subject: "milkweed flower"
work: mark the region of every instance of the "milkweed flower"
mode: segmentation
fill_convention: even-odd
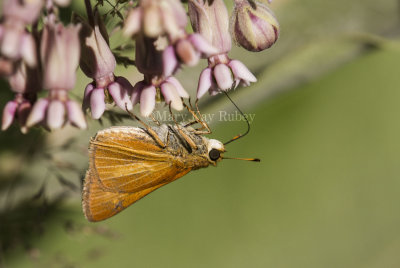
[[[68,121],[73,125],[79,128],[86,128],[86,121],[79,105],[75,102],[69,99],[68,92],[74,87],[76,79],[76,70],[78,66],[80,53],[80,47],[78,33],[80,29],[80,25],[71,25],[67,27],[57,23],[45,25],[42,35],[41,46],[41,61],[44,73],[43,78],[43,87],[50,92],[48,97],[38,100],[35,104],[27,120],[27,127],[40,123],[51,129],[57,129],[61,127]]]
[[[0,54],[3,59],[0,69],[11,69],[3,66],[7,63],[6,59],[12,62],[15,62],[22,58],[30,67],[34,67],[36,64],[36,47],[34,39],[30,33],[26,31],[26,27],[38,19],[43,4],[42,0],[23,1],[19,0],[4,0],[2,7],[3,14],[2,22],[0,25]]]
[[[163,63],[162,65],[163,55],[162,51],[158,50],[155,45],[155,39],[145,37],[144,35],[139,35],[136,40],[136,65],[139,71],[144,74],[144,80],[137,83],[135,85],[131,95],[131,100],[133,105],[140,103],[140,111],[143,116],[149,116],[155,107],[155,103],[163,101],[167,104],[171,104],[171,107],[176,110],[182,110],[183,106],[181,98],[189,98],[188,94],[180,83],[175,77],[171,76],[168,77],[164,76]]]
[[[243,63],[238,60],[232,60],[224,54],[220,54],[209,58],[209,66],[201,72],[198,85],[197,94],[198,99],[202,97],[207,91],[213,96],[223,91],[227,91],[239,85],[249,86],[251,82],[255,82],[258,80],[256,78]]]
[[[185,90],[179,81],[174,77],[171,76],[167,78],[160,81],[159,79],[149,79],[154,82],[148,82],[145,80],[136,83],[132,92],[131,99],[133,105],[140,103],[140,111],[141,115],[145,116],[149,116],[155,108],[156,101],[160,102],[163,98],[166,104],[170,104],[173,109],[178,110],[182,110],[183,108],[182,98],[189,98],[189,94]]]
[[[123,110],[133,108],[130,97],[133,88],[129,81],[123,77],[115,77],[114,72],[116,65],[116,61],[108,43],[108,37],[104,29],[104,26],[96,11],[95,18],[95,25],[92,27],[81,18],[76,17],[83,25],[82,29],[80,33],[81,40],[82,56],[80,62],[80,67],[86,75],[94,80],[85,87],[84,98],[82,108],[85,110],[90,107],[92,118],[99,119],[103,114],[106,107],[106,103],[114,103]]]
[[[192,26],[196,32],[200,33],[212,46],[218,49],[218,53],[208,56],[208,67],[201,72],[197,90],[197,98],[201,98],[207,91],[212,95],[232,89],[232,84],[235,88],[240,84],[247,86],[252,82],[256,81],[255,77],[244,64],[237,60],[231,60],[227,55],[232,46],[231,37],[229,33],[229,15],[223,0],[215,0],[211,2],[206,0],[190,0],[188,4],[189,8],[189,14]]]
[[[1,128],[4,132],[13,122],[16,118],[18,120],[21,130],[21,132],[26,133],[28,129],[26,122],[28,116],[31,111],[32,106],[36,99],[36,94],[41,88],[41,83],[38,70],[36,69],[30,68],[24,63],[20,63],[16,71],[12,75],[8,77],[8,81],[10,85],[12,91],[15,92],[15,98],[7,103],[3,111],[2,120],[2,124]]]
[[[185,64],[189,66],[195,66],[198,62],[202,55],[209,56],[218,52],[218,50],[212,46],[198,33],[188,34],[190,35],[185,34],[179,38],[166,48],[163,53],[163,67],[165,76],[169,76],[176,72],[179,67],[181,63]]]
[[[235,43],[250,51],[257,52],[264,50],[272,46],[277,41],[279,34],[279,23],[271,10],[265,4],[258,2],[254,2],[254,4],[250,4],[247,0],[235,0],[235,7],[231,19],[230,31]]]

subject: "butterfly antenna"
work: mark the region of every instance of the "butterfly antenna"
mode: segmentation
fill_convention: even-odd
[[[232,103],[243,117],[245,120],[247,124],[247,130],[244,134],[240,134],[234,137],[230,140],[224,143],[224,145],[226,145],[236,140],[245,136],[249,133],[250,129],[250,124],[248,120],[246,115],[242,112],[232,99],[230,97],[226,91],[223,91],[227,97]]]

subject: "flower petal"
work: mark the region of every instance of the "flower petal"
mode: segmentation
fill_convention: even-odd
[[[131,110],[133,107],[129,96],[127,90],[124,89],[119,83],[115,82],[113,82],[108,86],[108,90],[114,101],[117,106],[124,110],[129,109],[127,110]]]
[[[49,104],[49,100],[46,98],[41,98],[43,99],[39,99],[34,105],[29,116],[28,117],[26,123],[27,126],[30,127],[40,122],[45,118],[46,112],[47,109]]]
[[[18,106],[18,103],[15,101],[9,101],[4,108],[2,118],[2,126],[1,128],[3,131],[7,129],[12,123],[14,119],[15,114]]]
[[[163,75],[167,77],[171,75],[175,72],[178,67],[178,61],[176,57],[174,47],[172,46],[168,46],[163,52]]]
[[[223,64],[219,64],[214,67],[214,69],[213,74],[219,88],[224,91],[231,89],[233,82],[232,73],[230,69],[227,65]]]
[[[36,66],[37,62],[36,53],[36,48],[35,41],[31,35],[29,34],[25,34],[22,39],[21,42],[21,53],[22,57],[28,66],[32,67]]]
[[[237,60],[231,60],[228,65],[230,66],[235,78],[238,78],[247,82],[246,85],[249,82],[255,82],[258,80],[257,79],[243,63]]]
[[[57,129],[61,127],[64,124],[65,120],[64,115],[65,117],[65,108],[64,103],[58,100],[51,100],[49,104],[47,112],[47,126],[51,129]]]
[[[176,45],[176,52],[182,62],[189,66],[195,66],[198,62],[200,58],[200,54],[193,46],[191,42],[185,39],[181,39],[183,40],[178,41]]]
[[[140,95],[142,90],[147,84],[143,81],[138,81],[133,88],[131,95],[131,98],[132,106],[136,105],[140,100]]]
[[[175,88],[179,96],[183,98],[189,98],[189,95],[183,87],[179,81],[179,80],[172,76],[171,76],[166,79],[165,80],[172,84]]]
[[[199,51],[207,56],[213,55],[218,53],[218,49],[212,46],[201,34],[195,33],[196,34],[191,34],[188,38],[195,48]]]
[[[200,75],[199,80],[197,91],[197,99],[200,99],[210,88],[212,84],[212,72],[211,68],[207,68],[203,70]]]
[[[95,89],[93,81],[92,83],[88,84],[85,89],[84,94],[82,106],[82,109],[85,111],[89,108],[90,104],[90,99],[92,91]]]
[[[141,27],[141,23],[142,15],[141,8],[133,8],[129,13],[125,21],[125,23],[123,29],[123,34],[126,36],[130,36],[134,35],[139,32]]]
[[[105,100],[104,89],[100,88],[97,88],[93,90],[90,98],[91,114],[93,119],[98,119],[101,117],[105,110]]]
[[[85,117],[81,109],[77,103],[73,101],[69,100],[66,104],[68,116],[69,121],[75,126],[81,129],[86,129],[87,127]]]
[[[161,86],[161,93],[163,94],[165,101],[167,104],[171,104],[171,107],[176,110],[182,110],[183,108],[182,100],[181,99],[178,93],[173,84],[168,82],[164,82]]]
[[[140,111],[142,115],[146,117],[150,115],[152,112],[155,106],[155,104],[156,88],[153,86],[148,86],[143,89],[141,94],[140,97]]]

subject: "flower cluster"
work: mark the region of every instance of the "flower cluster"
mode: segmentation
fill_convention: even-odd
[[[183,65],[194,66],[203,58],[207,59],[208,65],[200,74],[196,98],[201,98],[207,91],[212,95],[235,88],[240,85],[247,86],[257,80],[245,65],[238,60],[229,58],[228,54],[232,47],[232,39],[238,45],[250,51],[262,51],[276,42],[279,34],[279,25],[272,12],[263,1],[251,0],[234,0],[234,11],[230,16],[223,0],[151,0],[115,1],[115,7],[109,2],[111,9],[107,14],[122,21],[112,29],[107,29],[104,22],[107,17],[96,9],[103,1],[85,0],[87,18],[74,14],[73,21],[68,25],[64,25],[59,18],[59,6],[68,6],[71,0],[3,0],[2,17],[0,24],[0,76],[6,79],[15,95],[14,99],[7,103],[3,110],[2,130],[6,129],[16,120],[24,133],[32,126],[39,125],[51,130],[60,128],[68,123],[80,128],[87,128],[85,114],[89,109],[92,119],[100,119],[107,108],[107,104],[113,104],[123,110],[131,110],[135,105],[140,104],[140,113],[144,116],[150,116],[158,102],[164,102],[176,110],[183,109],[182,99],[190,96],[175,76]],[[135,42],[135,59],[127,59],[143,75],[143,79],[132,85],[127,78],[115,74],[116,67],[123,57],[110,47],[109,34],[118,31],[118,25],[123,25],[121,30],[124,35]],[[69,92],[75,87],[77,66],[92,80],[87,84],[82,97],[82,106],[70,99]],[[38,93],[43,90],[48,91],[47,97],[38,98]],[[193,31],[188,31],[188,21],[190,21]],[[127,44],[119,47],[131,47]]]

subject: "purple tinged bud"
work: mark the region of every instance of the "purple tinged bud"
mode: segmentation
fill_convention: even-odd
[[[14,119],[18,104],[16,101],[9,101],[4,108],[2,118],[2,125],[1,127],[2,131],[6,130],[12,123]]]
[[[169,46],[164,50],[163,55],[163,75],[167,77],[173,74],[177,69],[179,65],[175,53],[174,47],[173,46]]]
[[[272,46],[277,41],[279,34],[279,23],[271,10],[264,4],[256,1],[254,2],[255,8],[246,0],[235,0],[235,8],[232,15],[230,28],[232,37],[237,44],[250,51],[257,52],[264,50]]]
[[[223,0],[216,0],[210,1],[202,0],[189,0],[188,5],[189,11],[189,15],[191,22],[194,31],[200,33],[213,47],[217,48],[219,53],[225,53],[231,50],[231,38],[229,32],[229,15],[226,7]]]
[[[161,85],[161,93],[163,94],[165,101],[167,104],[171,104],[171,107],[176,110],[182,110],[183,108],[182,100],[181,99],[173,84],[169,83],[170,82],[166,82]]]
[[[108,90],[114,101],[117,106],[124,110],[129,109],[127,110],[131,110],[133,107],[129,96],[127,90],[124,89],[119,83],[115,82],[113,83],[112,83],[108,86]]]
[[[30,114],[27,119],[26,125],[29,127],[33,126],[42,121],[43,121],[46,115],[46,111],[49,105],[49,103],[48,99],[39,99],[34,105]]]
[[[104,89],[100,88],[97,88],[93,90],[92,91],[90,99],[90,103],[92,118],[97,119],[98,119],[101,117],[105,110],[105,98]]]
[[[219,64],[215,66],[213,71],[214,77],[218,86],[221,90],[226,91],[232,88],[233,82],[232,73],[230,69],[227,65],[223,64]]]
[[[65,117],[65,110],[64,103],[58,100],[51,100],[49,104],[47,111],[47,125],[51,130],[61,128],[64,123]]]
[[[75,126],[81,129],[86,129],[87,127],[86,121],[81,109],[77,103],[73,101],[69,100],[70,101],[67,101],[66,105],[69,121]]]
[[[148,86],[143,89],[140,96],[140,111],[142,115],[146,117],[150,115],[154,109],[155,105],[156,89],[154,86]]]
[[[238,79],[245,81],[249,84],[251,82],[255,82],[258,80],[257,79],[249,70],[243,63],[237,60],[232,60],[228,65],[230,66],[235,78]]]
[[[179,80],[174,77],[170,76],[172,77],[168,77],[165,81],[166,81],[172,84],[175,88],[179,96],[183,98],[189,98],[189,95],[185,90],[179,81]]]
[[[197,92],[197,99],[199,99],[211,88],[213,81],[212,73],[212,69],[210,68],[206,68],[201,72],[198,85]]]

